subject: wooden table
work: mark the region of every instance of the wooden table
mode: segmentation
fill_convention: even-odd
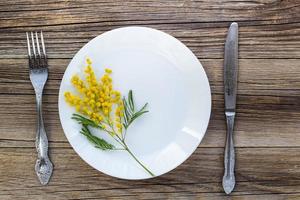
[[[140,0],[128,1],[118,0],[52,1],[48,0],[38,1],[30,0],[7,1],[1,0],[0,5],[0,180],[0,200],[37,199],[139,199],[295,199],[300,199],[300,9],[300,0],[260,0],[246,1],[206,0],[202,1],[178,0]],[[176,37],[188,46],[203,64],[211,84],[213,105],[211,120],[205,138],[194,154],[182,165],[168,174],[150,180],[138,181],[127,181],[109,177],[93,169],[77,156],[65,137],[60,124],[57,105],[59,85],[65,69],[73,55],[89,40],[106,31],[116,28],[133,25],[153,27],[164,31]],[[25,31],[44,30],[49,57],[50,73],[44,96],[44,111],[46,127],[50,142],[50,154],[55,166],[54,173],[49,186],[41,186],[38,181],[34,169],[36,154],[34,143],[35,137],[36,114],[34,93],[29,79],[28,72]],[[236,170],[237,184],[234,192],[229,196],[224,195],[221,185],[223,170],[223,157],[225,134],[223,87],[222,75],[224,42],[228,27],[231,21],[237,21],[240,26],[240,63],[237,118],[235,129],[236,156],[237,162]]]

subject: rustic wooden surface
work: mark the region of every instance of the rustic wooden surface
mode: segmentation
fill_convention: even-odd
[[[41,1],[29,0],[8,1],[0,0],[0,166],[0,200],[38,199],[167,199],[300,199],[300,2],[296,0],[206,0],[202,1],[180,0],[135,0],[131,1],[115,0],[55,1],[45,0]],[[212,91],[213,106],[211,119],[206,136],[197,150],[184,164],[166,175],[154,179],[142,181],[125,181],[109,177],[91,168],[77,156],[66,140],[59,122],[57,103],[59,85],[65,69],[72,56],[87,42],[94,37],[108,30],[131,25],[147,26],[166,31],[184,42],[196,55],[202,63],[208,75]],[[24,31],[44,30],[49,56],[50,74],[44,97],[44,110],[46,127],[50,142],[50,154],[55,166],[54,173],[49,186],[40,186],[34,171],[36,155],[34,146],[35,132],[35,109],[34,94],[28,75]],[[223,157],[225,133],[222,69],[224,42],[228,25],[232,20],[240,23],[240,65],[238,97],[238,112],[235,130],[237,161],[236,171],[237,183],[235,190],[230,196],[224,195],[221,185],[223,170]]]

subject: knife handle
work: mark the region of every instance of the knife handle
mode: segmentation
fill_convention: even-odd
[[[234,188],[235,184],[235,176],[234,174],[235,160],[234,144],[233,139],[233,132],[234,126],[235,112],[225,112],[227,125],[227,132],[225,148],[224,161],[224,170],[225,168],[223,179],[223,187],[226,194],[227,194],[231,193]]]

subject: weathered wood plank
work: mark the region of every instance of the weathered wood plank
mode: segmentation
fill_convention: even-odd
[[[300,92],[296,91],[300,89],[300,59],[239,59],[239,82],[238,93],[241,95],[280,97],[285,97],[296,98]],[[19,95],[23,94],[30,95],[34,94],[29,78],[28,59],[0,59],[0,94],[10,94]],[[219,95],[223,94],[223,59],[203,59],[199,58],[208,76],[213,93]],[[63,74],[71,59],[49,59],[49,78],[44,93],[47,95],[53,95],[57,94]],[[276,103],[279,100],[275,98],[272,102]],[[221,98],[217,100],[223,101]]]
[[[43,198],[66,199],[97,199],[113,197],[125,199],[140,198],[138,199],[175,198],[197,198],[206,197],[209,199],[221,199],[224,195],[221,186],[221,179],[223,171],[223,148],[212,148],[198,149],[189,160],[175,170],[161,177],[149,180],[135,181],[127,181],[109,177],[93,169],[83,162],[71,149],[59,148],[51,149],[51,153],[55,168],[53,176],[50,183],[47,187],[41,186],[38,182],[33,169],[35,158],[35,148],[0,148],[0,161],[1,159],[0,172],[1,177],[0,186],[0,199],[6,199],[11,198],[16,199],[20,198],[40,199],[43,195]],[[300,167],[299,169],[300,155],[299,148],[251,148],[237,148],[237,184],[236,189],[232,195],[239,199],[239,197],[251,198],[251,194],[255,194],[259,197],[264,197],[268,198],[275,197],[280,193],[293,197],[299,197],[300,183]]]
[[[158,1],[154,0],[126,1],[119,0],[109,1],[103,0],[57,1],[14,0],[16,1],[0,1],[0,108],[0,196],[0,200],[47,199],[204,199],[269,199],[273,200],[300,199],[300,158],[299,154],[300,142],[300,105],[299,101],[300,81],[300,2],[296,0],[253,0],[249,1],[235,0],[231,1],[223,0],[172,0]],[[65,138],[58,119],[57,102],[58,89],[64,71],[69,61],[84,44],[97,35],[112,29],[132,25],[147,26],[165,31],[178,38],[190,48],[201,61],[208,75],[212,89],[213,107],[211,121],[206,135],[200,147],[185,163],[175,170],[159,178],[141,181],[125,181],[109,177],[91,168],[76,155]],[[44,107],[46,126],[50,142],[50,153],[55,165],[55,170],[49,186],[45,187],[38,183],[34,170],[36,154],[34,146],[35,130],[35,109],[34,94],[29,81],[26,56],[25,31],[44,29],[50,61],[50,74],[44,97]],[[237,147],[237,185],[232,196],[225,196],[221,186],[221,180],[223,173],[223,151],[225,131],[225,122],[223,112],[222,62],[225,38],[230,21],[238,21],[240,26],[240,66],[238,108],[235,137]]]
[[[218,200],[281,200],[298,200],[300,196],[300,193],[282,194],[274,193],[276,194],[257,194],[259,195],[251,194],[245,194],[237,195],[231,194],[230,196],[226,196],[221,193],[199,193],[187,191],[171,192],[148,192],[144,193],[139,191],[135,195],[135,190],[125,189],[115,189],[102,192],[102,190],[95,190],[97,191],[89,190],[79,190],[67,192],[60,192],[62,191],[54,192],[43,192],[37,195],[31,194],[29,196],[29,192],[24,191],[22,195],[16,194],[12,195],[6,194],[1,196],[1,200],[11,200],[12,198],[15,200],[22,200],[28,197],[33,200],[49,199],[62,200],[97,200],[101,199],[124,200],[130,200],[135,199],[148,200],[161,199],[172,200],[176,199],[185,200],[193,199]],[[204,187],[207,187],[207,183]],[[109,194],[110,191],[113,194]],[[199,185],[196,186],[199,187]]]
[[[295,0],[286,1],[268,0],[243,1],[239,0],[229,1],[222,0],[204,1],[185,1],[177,0],[157,1],[153,0],[133,1],[124,1],[120,0],[112,1],[94,1],[90,0],[72,1],[36,1],[16,0],[18,1],[2,2],[0,9],[1,13],[0,20],[2,21],[1,28],[12,27],[41,26],[49,25],[64,24],[86,23],[105,22],[109,23],[118,22],[132,22],[131,24],[138,22],[143,22],[155,24],[164,23],[193,22],[217,22],[237,20],[242,22],[246,21],[253,24],[271,24],[293,22],[299,21],[299,1]]]
[[[104,32],[115,28],[127,26],[128,24],[113,25],[105,26],[101,23],[91,24],[59,25],[54,26],[19,28],[0,30],[0,58],[25,58],[27,54],[25,35],[25,31],[42,29],[45,35],[47,50],[50,58],[72,58],[75,53],[86,43],[91,39]],[[264,25],[252,26],[240,24],[239,36],[239,46],[240,52],[238,57],[243,58],[300,58],[300,18],[298,23],[278,25]],[[189,47],[199,58],[223,58],[224,44],[229,22],[224,22],[221,27],[216,26],[210,27],[206,24],[189,23],[179,24],[155,24],[151,25],[143,24],[133,24],[136,25],[145,25],[162,30],[176,37]]]
[[[235,136],[236,145],[240,147],[293,146],[300,146],[300,136],[299,132],[300,128],[300,101],[299,97],[300,85],[300,71],[299,60],[293,59],[287,61],[283,59],[271,59],[267,60],[255,59],[242,59],[240,62],[240,68],[238,96],[238,111]],[[5,134],[0,134],[0,147],[34,147],[35,122],[35,104],[34,93],[28,76],[27,59],[19,59],[15,60],[11,59],[3,60],[2,58],[0,72],[0,105],[6,109],[0,109],[0,131]],[[222,60],[202,59],[202,63],[208,75],[212,90],[213,107],[211,121],[209,125],[207,133],[200,147],[224,147],[225,127],[223,96],[222,65]],[[44,101],[44,109],[46,128],[49,134],[50,140],[51,147],[69,147],[60,125],[57,106],[59,85],[64,71],[69,60],[67,59],[51,59],[49,80],[45,90]]]
[[[239,107],[244,107],[238,109],[238,115],[236,123],[235,141],[237,146],[242,147],[273,146],[300,146],[299,123],[300,115],[298,107],[294,107],[295,111],[290,110],[292,109],[278,111],[276,108],[281,106],[279,105],[267,103],[257,104],[257,108],[253,107],[249,109],[251,103],[245,100],[238,103]],[[34,147],[36,119],[35,112],[35,100],[33,95],[19,95],[15,96],[11,95],[0,95],[0,102],[1,106],[6,108],[0,110],[0,130],[2,134],[0,136],[0,147]],[[44,112],[46,128],[48,133],[51,147],[65,146],[69,146],[62,130],[59,119],[57,105],[57,96],[44,95]],[[223,116],[223,102],[217,101],[213,101],[214,105],[210,124],[206,135],[200,147],[223,147],[225,139],[225,120]],[[220,95],[216,98],[222,98]],[[290,106],[294,106],[292,102]]]

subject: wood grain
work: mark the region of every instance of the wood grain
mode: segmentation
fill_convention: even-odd
[[[17,199],[27,198],[34,199],[40,199],[41,195],[45,198],[78,199],[93,199],[112,198],[129,199],[136,198],[140,199],[183,198],[190,198],[221,199],[224,195],[220,184],[223,171],[221,164],[223,157],[223,148],[210,148],[198,149],[189,160],[175,170],[163,176],[153,179],[141,181],[128,181],[112,178],[98,172],[87,165],[75,154],[73,150],[64,148],[55,148],[51,150],[51,154],[55,167],[55,172],[48,187],[40,186],[36,179],[33,169],[35,158],[35,148],[0,148],[0,157],[3,162],[0,167],[0,173],[2,180],[0,184],[1,189],[0,194],[0,199],[7,199],[17,197]],[[275,194],[294,195],[299,195],[300,183],[300,170],[299,166],[300,158],[300,153],[298,148],[277,148],[237,148],[237,171],[236,169],[238,183],[234,195],[238,200],[238,197],[246,197],[250,198],[253,193],[258,196],[270,197]]]
[[[75,53],[86,43],[91,39],[106,31],[116,28],[127,26],[127,24],[112,26],[105,26],[101,23],[83,23],[85,24],[66,25],[62,25],[15,28],[5,29],[0,30],[0,58],[25,58],[27,54],[26,45],[24,38],[26,31],[43,29],[46,40],[47,51],[50,58],[72,58]],[[274,24],[250,25],[244,25],[241,22],[239,30],[239,40],[240,58],[287,58],[291,59],[300,58],[300,23]],[[222,22],[220,27],[214,23],[209,23],[210,25],[214,24],[213,28],[205,24],[199,23],[168,24],[135,24],[159,29],[168,33],[179,39],[185,44],[200,58],[223,58],[224,43],[229,22]]]
[[[287,147],[300,145],[300,136],[299,132],[300,128],[300,97],[298,96],[300,89],[300,70],[299,60],[295,59],[288,60],[288,65],[285,59],[270,59],[266,60],[258,59],[241,59],[240,62],[237,114],[235,137],[236,145],[240,147],[255,147],[276,146]],[[0,70],[1,77],[0,88],[1,93],[0,102],[6,109],[0,110],[0,131],[7,133],[0,136],[1,141],[0,146],[7,147],[34,147],[35,121],[35,107],[34,92],[28,76],[27,59],[1,59],[0,62],[3,67]],[[200,59],[208,75],[211,84],[213,105],[211,120],[206,136],[200,147],[224,147],[225,134],[224,109],[222,69],[222,60],[208,59]],[[67,141],[60,126],[57,104],[59,85],[65,69],[70,59],[51,59],[49,62],[50,72],[49,79],[44,92],[44,112],[46,120],[46,128],[50,135],[50,143],[55,147],[68,146]],[[5,71],[11,71],[6,75]],[[16,117],[16,109],[19,113]],[[10,129],[13,125],[16,129]]]
[[[11,2],[3,2],[0,9],[2,12],[0,19],[3,19],[2,28],[14,27],[45,26],[60,24],[95,23],[103,21],[108,23],[104,25],[110,25],[113,23],[126,23],[135,24],[139,22],[143,22],[152,24],[169,23],[214,22],[237,21],[260,24],[274,24],[298,22],[300,16],[295,16],[299,10],[299,1],[295,0],[284,1],[272,0],[264,0],[242,1],[238,0],[230,1],[223,0],[201,1],[189,1],[173,0],[157,1],[153,0],[131,1],[124,1],[120,0],[112,1],[94,1],[90,0],[70,1],[52,1],[48,0],[42,1],[33,1],[20,0]]]
[[[169,33],[181,40],[201,58],[222,58],[224,40],[229,23],[234,20],[239,22],[240,28],[240,58],[300,58],[300,2],[296,0],[282,1],[274,0],[232,1],[220,0],[206,1],[172,0],[158,1],[154,0],[130,1],[117,0],[113,1],[92,1],[88,0],[74,1],[27,1],[21,0],[0,4],[1,20],[0,35],[0,58],[24,58],[26,54],[24,32],[32,30],[43,29],[47,40],[47,49],[51,58],[70,58],[89,40],[105,31],[120,27],[136,25],[147,26],[160,29]]]
[[[115,0],[82,0],[78,1],[58,0],[53,1],[16,0],[12,1],[0,1],[0,161],[0,200],[81,199],[209,199],[215,200],[240,199],[273,200],[300,199],[300,43],[300,2],[296,0],[201,0],[135,0],[131,1]],[[77,156],[65,138],[59,121],[57,104],[59,85],[66,67],[76,52],[91,39],[104,32],[115,28],[136,25],[160,29],[176,37],[191,49],[200,60],[208,76],[212,92],[212,109],[211,120],[205,138],[194,154],[182,165],[169,173],[157,178],[141,181],[126,181],[107,176],[91,168]],[[28,75],[26,51],[25,31],[44,30],[49,61],[50,74],[44,93],[44,109],[45,121],[50,143],[50,153],[55,166],[54,174],[49,185],[44,187],[39,184],[34,171],[36,155],[34,144],[36,120],[34,94]],[[238,90],[237,117],[235,131],[235,141],[237,148],[237,186],[231,196],[225,196],[221,186],[225,132],[223,88],[223,59],[224,43],[228,26],[231,21],[237,21],[240,27],[239,50],[240,65]]]

